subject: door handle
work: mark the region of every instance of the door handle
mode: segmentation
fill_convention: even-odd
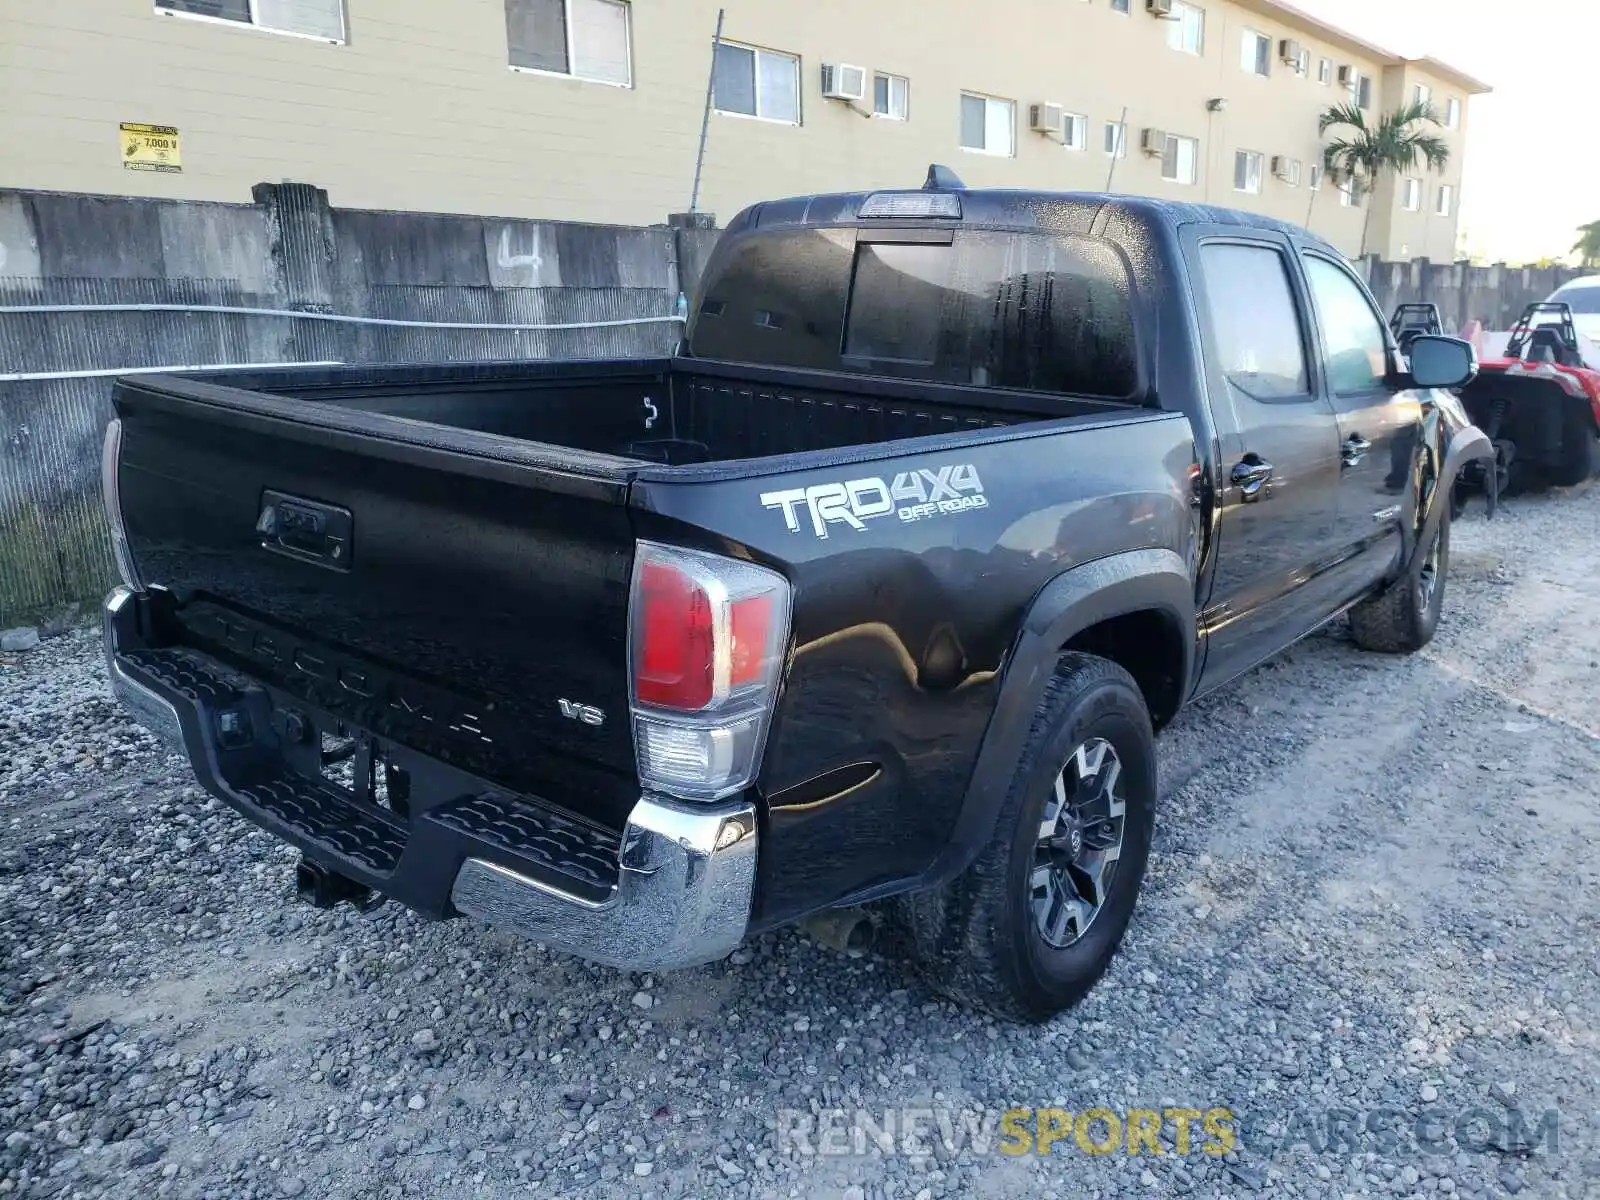
[[[1353,467],[1359,464],[1371,447],[1372,443],[1357,433],[1352,433],[1343,443],[1341,456],[1343,465],[1347,467]]]
[[[1247,454],[1244,459],[1234,465],[1230,473],[1230,480],[1233,485],[1239,488],[1242,501],[1248,503],[1259,500],[1273,476],[1274,467],[1255,454]]]

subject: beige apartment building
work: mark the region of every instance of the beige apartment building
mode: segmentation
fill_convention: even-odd
[[[919,184],[930,161],[950,165],[969,185],[1114,190],[1246,208],[1309,226],[1353,255],[1368,223],[1368,250],[1392,258],[1453,256],[1470,98],[1489,89],[1440,61],[1404,59],[1274,0],[993,0],[978,7],[939,0],[725,0],[699,207],[725,221],[743,204],[774,195]],[[253,183],[293,180],[326,187],[334,205],[649,225],[688,208],[713,60],[718,0],[92,0],[47,4],[0,3],[0,187],[244,202]],[[1447,171],[1386,182],[1368,197],[1323,176],[1317,116],[1331,104],[1353,100],[1373,117],[1415,95],[1431,100],[1453,153]]]

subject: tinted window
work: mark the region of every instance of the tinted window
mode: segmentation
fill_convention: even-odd
[[[1123,264],[1109,246],[1087,240],[1001,233],[957,233],[951,245],[866,243],[858,248],[843,346],[847,368],[946,382],[1123,398],[1136,392],[1137,376],[1129,280]]]
[[[943,382],[1019,388],[1119,399],[1131,397],[1138,388],[1129,277],[1122,261],[1108,245],[1084,239],[1001,233],[956,233],[952,244],[856,244],[854,228],[799,230],[737,238],[710,263],[689,337],[691,353],[699,357],[803,368],[853,371]]]
[[[1201,248],[1204,294],[1220,368],[1230,384],[1254,398],[1266,400],[1309,395],[1304,347],[1297,311],[1283,255],[1272,248],[1213,242]]]
[[[1559,289],[1551,297],[1551,301],[1567,303],[1574,314],[1600,314],[1600,286],[1581,286]]]
[[[1386,330],[1359,285],[1341,269],[1322,259],[1309,257],[1304,260],[1311,291],[1318,315],[1330,388],[1334,394],[1349,394],[1370,391],[1382,386],[1388,367]]]
[[[701,303],[690,334],[691,352],[700,357],[815,369],[836,369],[855,231],[814,229],[774,235],[760,235],[737,240],[725,254],[718,254],[704,280]]]

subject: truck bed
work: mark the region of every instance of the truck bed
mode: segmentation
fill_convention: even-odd
[[[839,374],[675,358],[671,359],[288,369],[204,375],[207,390],[221,384],[236,402],[249,393],[579,451],[615,459],[678,466],[868,445],[914,437],[1116,411],[1128,407],[1104,401],[972,387],[945,386],[860,376],[841,387]]]
[[[828,482],[845,459],[913,457],[940,489],[946,461],[994,463],[972,443],[993,441],[1000,427],[1035,422],[1040,436],[1165,416],[1111,404],[993,390],[680,359],[287,369],[137,377],[117,384],[119,498],[132,554],[159,591],[154,645],[198,652],[339,720],[520,795],[550,797],[577,816],[616,831],[638,794],[626,686],[627,605],[636,539],[725,524],[731,514],[796,555],[828,542],[784,534],[786,510],[740,482],[753,476]],[[610,715],[603,728],[578,727],[561,716],[561,700],[591,705]],[[309,534],[271,524],[282,510],[316,523]],[[929,459],[958,445],[967,447],[962,460]]]

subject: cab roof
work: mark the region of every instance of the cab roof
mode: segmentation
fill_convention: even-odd
[[[929,208],[946,209],[926,215],[884,212],[881,217],[898,225],[927,221],[930,225],[1022,229],[1081,234],[1103,234],[1113,223],[1174,231],[1183,225],[1206,224],[1273,232],[1334,250],[1329,242],[1300,226],[1259,214],[1229,208],[1117,193],[1008,189],[969,189],[947,168],[933,164],[922,187],[798,196],[759,202],[739,213],[727,228],[728,234],[810,226],[871,226],[881,218],[861,212],[872,197],[903,199],[926,196]],[[951,197],[959,204],[959,219],[947,209]]]

